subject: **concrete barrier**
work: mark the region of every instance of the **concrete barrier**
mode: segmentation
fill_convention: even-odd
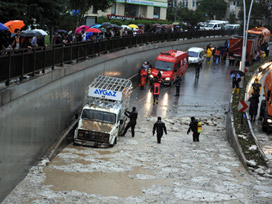
[[[172,49],[186,50],[191,46],[205,47],[211,42],[211,38],[202,38],[197,39],[167,42],[158,44],[149,44],[119,51],[83,61],[78,63],[66,65],[63,67],[57,67],[53,70],[49,72],[16,85],[12,85],[0,92],[0,156],[0,202],[7,194],[20,180],[24,178],[29,168],[35,164],[45,153],[48,149],[57,139],[63,130],[69,126],[75,113],[81,108],[84,102],[84,97],[87,87],[96,76],[101,74],[127,78],[132,75],[136,74],[138,70],[144,61],[154,62],[155,58],[160,52]],[[217,46],[222,45],[227,38],[222,37],[213,39],[212,45]]]

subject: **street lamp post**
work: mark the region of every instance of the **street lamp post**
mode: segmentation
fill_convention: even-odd
[[[245,0],[243,0],[244,17],[243,35],[243,42],[242,53],[241,62],[239,70],[240,70],[244,72],[245,70],[245,62],[246,56],[247,44],[247,40],[249,25],[251,13],[253,2],[253,0],[251,0],[250,9],[249,7],[248,19],[246,23],[246,4]],[[243,80],[242,78],[242,83],[241,83],[243,87]]]

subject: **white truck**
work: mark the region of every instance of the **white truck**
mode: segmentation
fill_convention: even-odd
[[[86,97],[86,104],[83,108],[79,119],[78,126],[75,130],[74,135],[74,144],[96,147],[105,147],[114,146],[117,142],[119,134],[121,135],[124,129],[126,124],[126,120],[125,111],[128,108],[131,94],[132,92],[132,82],[128,79],[105,76],[99,75],[88,87],[88,93]]]

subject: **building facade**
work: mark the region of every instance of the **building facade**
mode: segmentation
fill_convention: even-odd
[[[166,0],[154,0],[156,1],[148,0],[115,0],[111,8],[109,8],[106,12],[98,11],[100,10],[97,11],[93,8],[90,9],[86,15],[91,16],[99,16],[97,17],[111,15],[113,16],[130,17],[142,18],[166,20],[167,9],[168,5],[168,1]]]

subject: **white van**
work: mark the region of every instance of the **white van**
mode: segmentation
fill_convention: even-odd
[[[195,47],[190,47],[192,48],[188,49],[188,60],[189,64],[193,64],[202,63],[204,60],[204,50],[203,48]]]
[[[210,23],[206,26],[208,27],[204,27],[204,30],[220,30],[224,27],[224,23]]]

